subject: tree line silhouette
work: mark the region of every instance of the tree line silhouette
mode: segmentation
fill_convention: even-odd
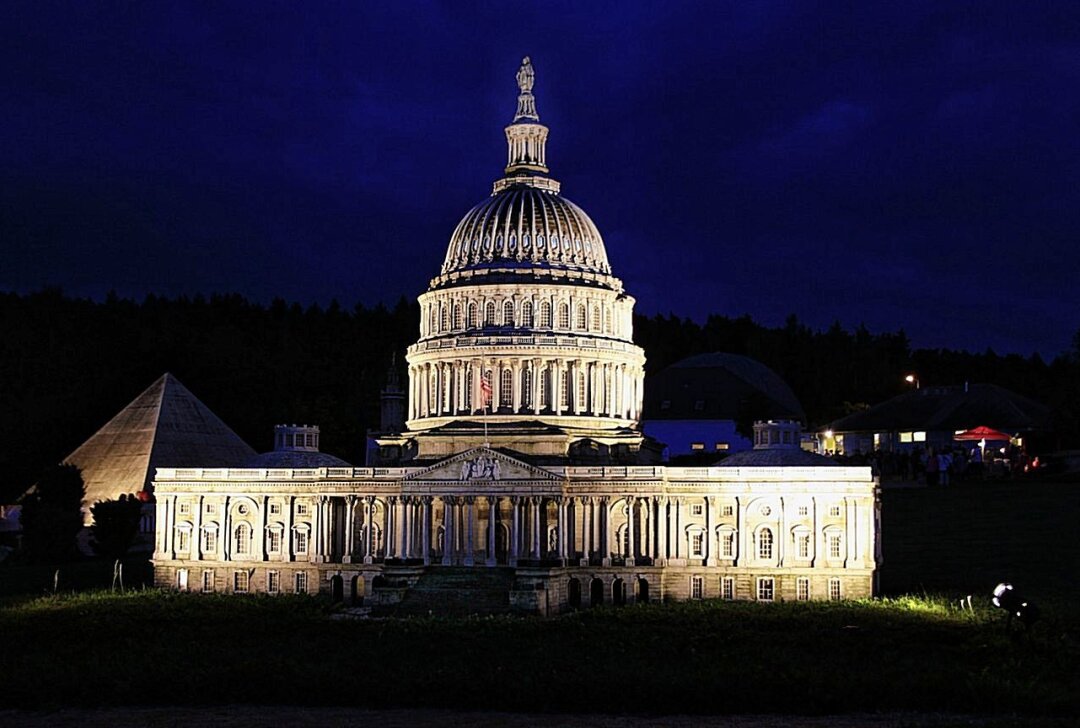
[[[10,502],[32,484],[46,467],[59,462],[165,371],[170,371],[257,451],[270,450],[274,423],[320,424],[323,449],[356,464],[363,464],[366,432],[379,424],[378,396],[394,354],[403,383],[406,378],[403,352],[418,336],[419,306],[404,297],[392,306],[303,306],[278,299],[265,306],[237,294],[168,298],[150,295],[140,302],[109,295],[103,302],[68,297],[56,288],[28,294],[0,293],[0,502]],[[837,324],[817,332],[791,316],[783,327],[767,328],[747,317],[710,316],[703,324],[672,315],[635,316],[635,341],[645,349],[649,374],[692,354],[719,351],[746,355],[765,363],[787,381],[801,401],[812,427],[905,391],[904,374],[915,370],[924,386],[978,382],[997,383],[1055,407],[1057,448],[1080,443],[1080,331],[1071,350],[1046,363],[1041,357],[912,348],[904,331],[875,334],[860,326],[851,332]]]

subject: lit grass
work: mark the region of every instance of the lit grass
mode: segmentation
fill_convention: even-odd
[[[878,711],[1004,712],[1031,715],[1069,715],[1079,710],[1077,619],[1052,612],[1030,635],[1017,638],[1004,631],[1001,616],[982,604],[968,612],[945,597],[903,597],[855,602],[774,604],[707,602],[593,610],[546,620],[505,617],[351,621],[330,620],[331,606],[317,599],[207,596],[150,591],[125,594],[96,593],[31,599],[0,612],[0,634],[8,645],[24,645],[0,655],[0,674],[8,676],[5,694],[22,708],[66,705],[274,703],[565,712],[832,713]]]

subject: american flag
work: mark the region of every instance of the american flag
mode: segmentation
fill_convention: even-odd
[[[491,402],[492,394],[491,371],[482,373],[480,384],[482,396],[482,406],[486,407]]]

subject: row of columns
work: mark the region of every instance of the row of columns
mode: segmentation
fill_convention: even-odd
[[[643,369],[635,364],[574,359],[531,357],[502,358],[493,360],[477,358],[422,363],[409,367],[409,419],[477,414],[486,409],[493,413],[504,412],[538,415],[542,414],[605,416],[636,420],[641,409]],[[490,400],[484,396],[481,378],[486,370],[490,373]]]
[[[428,303],[421,308],[421,337],[455,332],[463,333],[486,326],[522,326],[531,334],[537,333],[558,335],[573,334],[605,334],[627,341],[632,339],[632,309],[603,302],[598,304],[587,299],[585,303],[585,326],[581,325],[579,302],[552,301],[535,297],[515,298],[448,300]],[[512,321],[506,321],[506,301],[513,304]],[[494,306],[494,320],[489,320],[488,304]],[[596,305],[600,305],[601,321],[596,320]],[[532,307],[530,311],[523,310],[526,303]],[[549,308],[542,308],[546,302]]]
[[[671,560],[701,559],[705,566],[717,565],[721,553],[715,497],[693,498],[662,496],[442,496],[443,518],[441,524],[435,523],[435,496],[389,496],[382,500],[381,541],[376,541],[375,521],[380,502],[376,497],[351,494],[342,497],[322,495],[315,497],[307,554],[295,553],[292,496],[283,510],[284,525],[279,552],[269,552],[267,526],[268,496],[259,496],[252,531],[250,559],[292,561],[299,555],[318,563],[340,558],[346,564],[358,558],[369,564],[378,558],[419,559],[429,565],[435,557],[444,565],[497,565],[503,539],[506,562],[515,566],[520,559],[555,558],[567,564],[578,558],[583,566],[596,559],[608,566],[612,554],[620,555],[628,566],[640,555],[659,565]],[[222,510],[215,548],[208,552],[202,548],[201,521],[205,503],[200,495],[193,507],[189,551],[179,558],[228,560],[233,559],[231,497],[217,500]],[[873,540],[866,533],[871,526],[869,517],[860,518],[858,504],[851,498],[845,504],[844,563],[860,560],[865,546]],[[177,559],[177,496],[157,500],[158,554]],[[739,498],[734,527],[737,539],[732,557],[736,566],[756,559],[755,535],[748,525],[749,499]],[[788,564],[787,523],[782,504],[778,521],[771,523],[775,564]],[[825,532],[816,503],[812,514],[814,541],[811,566],[826,554]],[[625,532],[613,532],[612,504],[619,503],[626,512]],[[687,528],[693,523],[702,533],[702,553],[691,554],[693,532]],[[691,502],[704,505],[701,517],[686,513]],[[481,524],[480,506],[486,506],[487,520]],[[556,506],[552,523],[548,512],[550,503]],[[509,500],[508,514],[500,506]],[[441,527],[441,543],[434,542]],[[356,528],[358,514],[363,528]]]

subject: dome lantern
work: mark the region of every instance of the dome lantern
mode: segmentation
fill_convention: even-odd
[[[516,111],[513,121],[505,130],[508,147],[508,159],[505,171],[506,176],[495,183],[493,193],[497,192],[511,185],[524,184],[555,192],[559,191],[558,182],[543,176],[549,171],[546,165],[546,143],[549,129],[540,123],[532,90],[535,76],[530,58],[526,55],[516,75],[519,92]]]

